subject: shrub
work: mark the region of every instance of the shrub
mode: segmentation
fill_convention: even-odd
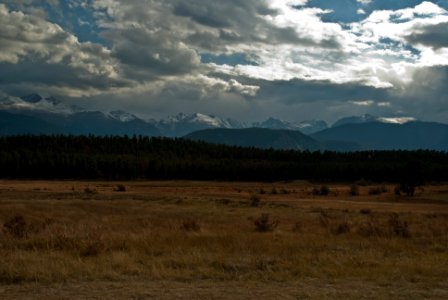
[[[367,208],[363,209],[361,209],[360,212],[361,214],[365,214],[365,215],[373,213],[372,212],[372,210]]]
[[[385,185],[381,185],[383,186],[374,187],[370,188],[368,192],[369,195],[381,195],[383,193],[387,192],[387,189]]]
[[[101,237],[90,237],[81,242],[81,248],[79,253],[81,257],[94,257],[106,251],[106,247]]]
[[[395,186],[394,191],[395,195],[400,196],[401,194],[401,189],[400,185],[396,185],[398,186]]]
[[[118,184],[114,190],[114,191],[119,192],[126,192],[126,186],[122,184]]]
[[[349,192],[351,196],[358,196],[359,194],[359,189],[358,185],[357,185],[354,184],[350,186],[350,190]]]
[[[361,236],[368,237],[378,237],[383,236],[383,231],[379,225],[375,220],[371,219],[365,223],[361,225],[358,231],[358,232]]]
[[[201,227],[199,223],[195,220],[185,220],[182,222],[181,229],[190,232],[197,232],[201,230]]]
[[[320,195],[324,196],[329,195],[330,191],[329,187],[327,186],[321,186],[320,188],[314,187],[312,191],[312,194],[315,195]]]
[[[416,186],[415,184],[407,183],[403,183],[398,186],[399,192],[403,192],[405,194],[409,197],[415,196],[414,195]],[[397,192],[396,193],[397,195]]]
[[[257,207],[259,206],[261,202],[261,198],[260,196],[256,194],[252,194],[250,197],[250,205],[253,207]]]
[[[272,231],[278,226],[279,222],[277,219],[271,220],[271,219],[269,214],[264,213],[254,221],[254,224],[256,228],[256,231],[261,232],[265,232]]]
[[[25,220],[23,216],[19,215],[16,215],[4,223],[3,228],[4,232],[11,235],[12,236],[18,238],[22,238],[27,237],[29,229],[29,227]]]
[[[94,189],[89,187],[87,187],[84,189],[84,193],[87,194],[97,194],[97,190]]]
[[[342,234],[349,233],[351,229],[350,223],[348,221],[344,221],[339,224],[332,230],[333,234],[339,235]]]
[[[292,228],[292,231],[295,232],[301,232],[303,228],[303,223],[299,221],[297,222],[295,222]]]
[[[319,214],[319,222],[322,227],[328,229],[329,224],[330,224],[328,215],[326,211],[322,210]]]
[[[320,195],[327,196],[325,195],[329,195],[330,191],[331,190],[327,187],[329,186],[321,186],[320,189]]]
[[[389,226],[393,234],[397,236],[407,238],[411,236],[410,233],[407,222],[405,221],[401,221],[398,214],[394,212],[389,219]]]
[[[290,191],[284,188],[282,188],[281,191],[282,194],[286,194],[285,195],[290,193]]]

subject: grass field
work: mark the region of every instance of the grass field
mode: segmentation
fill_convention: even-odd
[[[396,196],[392,185],[363,185],[356,188],[359,195],[351,196],[351,184],[325,184],[329,189],[329,195],[321,195],[323,185],[304,182],[276,183],[239,183],[170,181],[166,182],[138,182],[0,181],[0,299],[307,299],[448,299],[448,185],[429,185],[417,190],[415,197]]]

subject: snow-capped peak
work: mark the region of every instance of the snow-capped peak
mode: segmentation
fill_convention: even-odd
[[[298,130],[305,134],[311,134],[329,127],[325,121],[317,120],[312,120],[297,122],[290,122],[277,119],[271,117],[266,120],[260,123],[253,123],[253,127],[260,127],[262,128],[277,129]]]
[[[129,122],[138,119],[135,115],[129,113],[121,110],[116,110],[108,113],[108,115],[112,118],[122,122]]]
[[[232,126],[229,121],[216,116],[199,113],[195,113],[190,115],[182,113],[179,113],[178,115],[170,117],[164,120],[160,121],[165,124],[174,123],[185,123],[194,124],[192,123],[202,124],[208,127],[231,128]]]
[[[360,116],[355,116],[343,118],[337,121],[333,126],[334,127],[346,124],[364,123],[373,122],[385,123],[394,124],[405,124],[405,123],[417,121],[417,119],[413,117],[402,116],[394,117],[379,117],[367,114],[366,115]]]
[[[32,94],[27,96],[19,97],[9,96],[9,95],[2,99],[0,99],[0,109],[5,110],[23,111],[36,112],[44,112],[62,114],[71,114],[84,110],[81,108],[76,106],[72,106],[65,104],[53,97],[43,97],[38,94]]]
[[[193,121],[206,124],[212,127],[230,128],[231,126],[228,122],[220,118],[215,116],[202,114],[201,113],[197,113],[193,115],[193,117],[192,121]]]
[[[413,117],[390,117],[388,118],[383,117],[376,119],[380,122],[384,123],[399,124],[403,124],[417,121],[417,119]]]

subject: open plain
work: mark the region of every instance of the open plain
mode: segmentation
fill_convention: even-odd
[[[414,197],[396,196],[393,185],[372,184],[288,182],[266,183],[171,181],[98,182],[87,181],[0,181],[0,299],[313,299],[448,299],[448,184],[427,185],[417,190]]]

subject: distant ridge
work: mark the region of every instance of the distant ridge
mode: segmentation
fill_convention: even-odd
[[[246,147],[254,147],[264,149],[272,148],[273,149],[296,150],[320,150],[320,143],[308,136],[298,131],[288,130],[278,130],[262,128],[229,129],[219,128],[221,129],[209,129],[197,131],[183,137],[187,139],[217,144]]]
[[[313,138],[323,143],[342,142],[353,145],[357,145],[356,150],[411,150],[426,149],[444,151],[448,151],[448,125],[439,123],[418,121],[416,122],[409,122],[402,124],[384,123],[378,122],[345,124],[327,129],[312,135]],[[350,151],[355,149],[346,149]]]
[[[319,120],[297,121],[287,121],[270,117],[262,122],[246,123],[231,119],[200,113],[186,114],[182,113],[159,120],[145,120],[134,114],[121,110],[114,110],[107,112],[88,110],[84,108],[61,101],[51,96],[42,96],[37,93],[22,97],[6,96],[0,99],[0,135],[46,134],[81,135],[131,135],[177,137],[183,137],[210,142],[237,146],[295,150],[326,150],[343,152],[369,150],[413,150],[422,149],[448,151],[448,124],[420,121],[410,116],[398,116],[380,117],[371,115],[351,116],[339,119],[330,128],[326,122]]]

